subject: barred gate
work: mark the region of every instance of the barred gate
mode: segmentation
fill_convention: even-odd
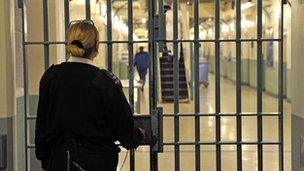
[[[164,0],[148,1],[148,23],[149,37],[148,41],[137,41],[133,39],[133,0],[128,0],[128,41],[118,41],[112,40],[111,0],[107,0],[107,40],[99,43],[107,46],[107,57],[108,69],[112,71],[113,44],[120,43],[128,43],[129,66],[133,65],[133,46],[137,43],[149,43],[149,51],[152,58],[149,75],[150,80],[149,85],[150,103],[149,107],[150,113],[158,107],[157,92],[157,87],[158,63],[157,56],[159,44],[168,43],[173,43],[174,83],[174,113],[166,113],[162,116],[174,118],[174,142],[163,142],[164,146],[174,146],[174,155],[175,171],[180,170],[180,147],[186,145],[191,145],[195,146],[195,170],[198,171],[205,167],[201,164],[201,146],[208,145],[214,145],[216,148],[216,170],[219,171],[223,168],[221,161],[221,153],[222,146],[229,145],[235,145],[237,148],[237,170],[242,171],[242,149],[244,145],[248,145],[257,146],[257,159],[259,171],[263,171],[263,147],[270,145],[277,145],[279,150],[279,169],[283,171],[284,167],[283,136],[283,24],[284,0],[280,1],[280,31],[279,38],[275,39],[263,39],[262,32],[263,25],[262,20],[263,0],[257,0],[257,38],[247,39],[242,38],[241,33],[241,0],[235,0],[236,16],[236,39],[220,39],[220,0],[215,0],[215,39],[199,39],[199,0],[193,0],[194,10],[194,40],[179,39],[178,34],[178,10],[179,0],[173,0],[173,40],[168,40],[164,39],[164,30],[163,26],[165,22],[164,5]],[[36,45],[44,45],[44,65],[46,70],[49,66],[50,54],[50,45],[65,45],[65,41],[49,41],[49,35],[48,0],[41,0],[43,3],[43,27],[44,39],[40,42],[32,42],[27,40],[27,29],[32,29],[27,24],[27,1],[23,0],[22,7],[23,37],[24,79],[25,111],[24,115],[25,123],[25,133],[26,165],[25,170],[30,170],[29,163],[29,150],[35,147],[29,143],[29,130],[28,125],[30,121],[35,120],[35,116],[29,114],[29,89],[28,58],[26,55],[26,47]],[[279,46],[279,71],[278,78],[279,82],[278,87],[279,93],[277,111],[270,113],[264,113],[262,107],[263,97],[262,42],[278,42]],[[199,83],[199,43],[213,43],[215,46],[215,113],[207,114],[200,112]],[[242,73],[241,70],[241,45],[245,42],[253,42],[257,44],[256,50],[257,56],[257,100],[256,113],[246,113],[242,111],[241,82]],[[221,110],[221,84],[220,73],[221,69],[220,64],[220,45],[224,42],[234,42],[236,46],[236,113],[227,113]],[[194,67],[194,98],[195,112],[191,114],[179,113],[179,75],[178,50],[179,44],[184,42],[191,43],[195,46],[193,61]],[[189,142],[181,141],[179,135],[179,121],[180,117],[191,117],[195,119],[195,141]],[[237,136],[237,141],[221,141],[221,120],[222,116],[236,118]],[[216,122],[216,135],[215,141],[201,141],[200,132],[200,117],[214,117]],[[263,141],[263,117],[271,117],[278,118],[279,126],[278,124],[279,141]],[[257,141],[242,141],[242,119],[244,116],[257,118]],[[134,90],[133,75],[134,69],[132,67],[128,69],[129,89],[129,98],[131,106],[134,106],[134,99],[133,88]],[[150,151],[150,170],[154,171],[158,170],[158,154]],[[70,20],[69,9],[70,0],[64,0],[65,28],[67,28]],[[85,0],[86,19],[91,19],[90,0]],[[135,152],[131,150],[130,157],[130,170],[135,170]],[[157,14],[159,19],[154,18]],[[158,29],[154,28],[157,24]]]

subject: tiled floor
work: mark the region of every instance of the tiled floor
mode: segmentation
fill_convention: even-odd
[[[236,90],[235,85],[232,81],[225,79],[221,79],[221,111],[224,113],[234,113],[236,110]],[[201,113],[213,113],[215,110],[215,99],[214,76],[210,74],[210,85],[207,89],[201,86],[200,91],[200,105]],[[285,168],[286,171],[291,171],[291,153],[290,144],[291,124],[290,122],[291,108],[289,103],[284,102],[284,126]],[[268,145],[263,148],[264,162],[264,171],[278,171],[278,146],[272,145]],[[236,145],[224,145],[222,148],[222,171],[236,171]],[[253,171],[257,170],[257,146],[253,145],[243,145],[243,171]],[[215,150],[215,146],[209,145],[207,146],[201,146],[201,170],[206,171],[210,171],[215,170],[216,155]],[[194,146],[187,145],[179,147],[181,151],[180,156],[181,160],[180,165],[182,171],[193,171],[195,168],[195,159]],[[273,117],[263,117],[263,137],[264,141],[278,140],[278,118]],[[256,117],[248,117],[242,117],[242,123],[243,141],[256,141],[257,133],[257,121]],[[202,141],[215,140],[215,121],[214,117],[202,117],[200,120],[200,136]],[[221,122],[221,132],[223,141],[236,140],[236,117],[222,117]],[[256,108],[256,90],[243,85],[242,90],[242,112],[255,112]],[[182,117],[180,120],[180,141],[194,141],[195,130],[193,117]],[[165,145],[164,152],[159,154],[159,171],[165,171],[174,170],[174,147]],[[149,147],[138,147],[136,154],[136,170],[145,171],[149,170]],[[263,96],[263,112],[277,112],[278,100],[275,98],[265,93]],[[164,118],[164,141],[174,141],[174,125],[173,118]],[[148,113],[149,98],[148,91],[148,87],[146,86],[141,102],[141,113]],[[180,103],[180,113],[190,113],[194,111],[194,103],[191,101],[187,103]],[[121,168],[126,153],[125,151],[120,154],[120,160],[118,170],[129,171],[129,157],[127,156],[124,166]],[[173,113],[174,106],[170,103],[160,103],[157,105],[163,107],[165,113]]]

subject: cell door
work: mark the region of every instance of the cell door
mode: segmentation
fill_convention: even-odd
[[[149,115],[163,107],[163,139],[158,139],[159,144],[164,148],[163,152],[159,153],[148,146],[142,147],[137,151],[123,152],[126,156],[120,158],[118,170],[218,170],[270,170],[267,166],[271,159],[276,160],[275,164],[269,167],[275,170],[284,170],[283,101],[283,11],[284,1],[278,1],[270,14],[268,9],[271,5],[270,1],[244,1],[238,0],[234,1],[166,0],[149,1],[135,0],[53,0],[24,0],[19,2],[22,11],[24,79],[25,161],[25,170],[39,170],[39,164],[34,158],[33,134],[35,119],[35,108],[37,104],[37,89],[40,76],[52,63],[59,63],[68,59],[69,55],[65,51],[65,35],[69,22],[75,19],[93,19],[104,37],[100,40],[100,57],[98,63],[103,67],[118,74],[120,78],[125,80],[126,93],[134,113]],[[137,86],[134,76],[135,69],[133,65],[136,52],[135,48],[143,45],[148,49],[150,62],[147,84],[143,93]],[[268,85],[274,89],[276,97],[272,104],[268,104],[270,98],[267,94],[267,87],[263,81],[265,72],[278,71],[273,78],[276,82],[275,86]],[[273,42],[277,47],[269,58],[265,51],[268,42]],[[209,68],[207,73],[209,80],[200,80],[204,73],[201,69],[201,64],[208,64]],[[272,29],[265,24],[271,15],[276,15],[275,25]],[[265,138],[270,129],[275,129],[276,137]],[[146,31],[138,33],[134,31],[140,24]],[[273,159],[266,151],[270,149],[276,154]],[[275,36],[266,36],[273,30],[277,30]],[[138,9],[143,7],[145,13],[134,12]],[[276,71],[273,63],[273,59],[276,54]],[[208,60],[201,62],[201,54]],[[247,153],[248,149],[253,151],[249,157]],[[120,33],[124,34],[123,38],[119,37]],[[205,81],[210,84],[204,87]],[[252,49],[246,53],[244,49]],[[115,61],[119,57],[119,62]]]

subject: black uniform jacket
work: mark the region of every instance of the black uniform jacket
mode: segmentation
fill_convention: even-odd
[[[59,65],[52,65],[44,74],[40,82],[40,88],[39,101],[37,113],[36,130],[35,134],[36,156],[39,160],[48,160],[51,149],[62,145],[67,138],[72,137],[77,141],[84,143],[98,151],[111,152],[109,151],[119,152],[120,150],[114,142],[119,141],[123,147],[127,149],[136,148],[139,144],[140,139],[139,136],[140,134],[138,129],[134,127],[132,112],[128,103],[123,93],[121,84],[118,78],[108,71],[100,69],[92,65],[74,62],[65,62]]]

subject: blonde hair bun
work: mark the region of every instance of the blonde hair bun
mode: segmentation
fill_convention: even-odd
[[[69,52],[70,52],[72,56],[79,57],[83,57],[85,53],[85,50],[81,48],[80,49],[77,45],[73,44],[69,44],[71,45],[67,45],[69,46],[67,47]]]
[[[68,52],[73,56],[80,57],[85,57],[85,58],[89,57],[94,56],[98,53],[98,49],[96,48],[98,44],[99,38],[99,34],[97,29],[94,25],[93,21],[89,20],[81,20],[79,21],[75,21],[70,23],[70,26],[68,31],[67,38],[68,43],[67,48]]]

